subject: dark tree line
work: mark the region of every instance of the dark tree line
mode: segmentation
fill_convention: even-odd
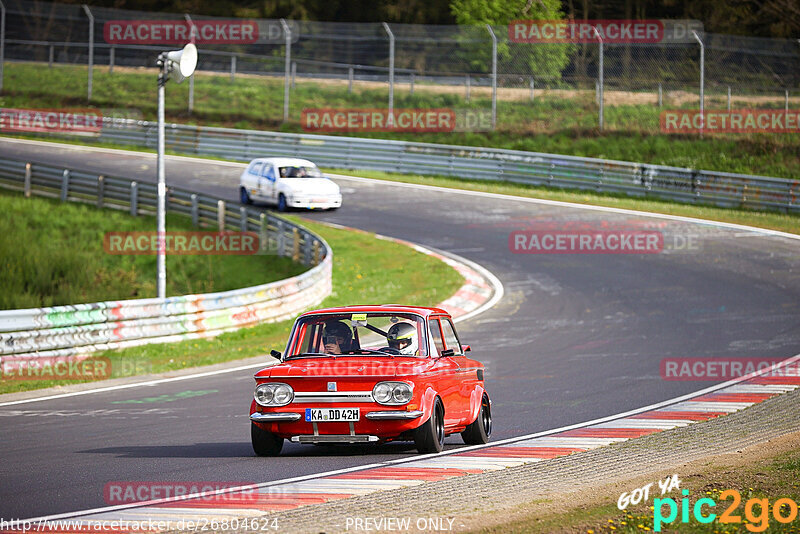
[[[89,4],[145,11],[184,12],[216,16],[272,18],[349,22],[387,22],[430,24],[455,24],[456,18],[451,7],[451,0],[181,0],[92,0]],[[582,19],[622,18],[631,19],[658,18],[684,18],[701,20],[709,32],[768,37],[800,38],[800,0],[561,0],[561,11],[567,18]],[[521,4],[531,6],[544,0],[520,0]],[[67,0],[62,3],[86,3],[86,0]]]

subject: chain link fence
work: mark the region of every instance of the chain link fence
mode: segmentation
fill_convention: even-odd
[[[299,121],[301,108],[289,104],[299,84],[312,84],[323,101],[345,102],[354,91],[367,92],[383,106],[418,107],[442,105],[491,107],[498,128],[518,129],[521,120],[528,126],[519,131],[545,131],[562,128],[657,129],[660,109],[700,108],[700,94],[707,109],[799,107],[800,95],[800,41],[698,33],[698,38],[654,43],[620,44],[610,42],[538,43],[512,42],[508,27],[414,25],[375,23],[349,23],[252,19],[258,30],[257,39],[232,43],[199,42],[201,76],[212,73],[229,77],[259,76],[266,90],[278,90],[285,105],[261,111],[272,121]],[[92,71],[101,68],[111,73],[128,68],[154,67],[157,53],[183,44],[109,42],[106,29],[115,21],[170,21],[192,25],[231,21],[227,19],[20,0],[4,0],[5,30],[0,52],[8,62],[87,65],[87,99],[92,102]],[[197,90],[192,79],[187,102],[191,113]]]

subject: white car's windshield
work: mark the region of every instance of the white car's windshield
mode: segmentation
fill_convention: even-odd
[[[323,176],[316,166],[284,166],[279,168],[281,178],[318,178]]]
[[[299,320],[289,345],[288,357],[339,355],[405,356],[424,357],[428,355],[428,351],[424,318],[413,314],[379,312],[374,313],[321,314],[304,317]]]

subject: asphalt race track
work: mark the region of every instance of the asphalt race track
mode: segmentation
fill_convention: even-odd
[[[309,219],[331,221],[453,252],[490,269],[505,285],[505,297],[491,310],[459,325],[461,340],[472,345],[474,357],[487,364],[487,384],[494,403],[494,440],[540,431],[634,409],[706,387],[710,382],[661,380],[659,366],[663,358],[710,357],[788,357],[800,351],[800,241],[717,226],[396,185],[378,181],[339,179],[345,202],[339,211],[307,213]],[[281,458],[255,458],[250,447],[248,415],[253,370],[196,379],[0,408],[0,517],[26,518],[104,506],[103,486],[110,481],[219,481],[264,482],[415,454],[411,443],[375,447],[317,447],[286,444]],[[662,231],[669,248],[660,254],[515,254],[509,250],[509,233],[523,229],[605,229],[609,225]],[[156,155],[114,152],[0,140],[0,155],[154,182]],[[241,165],[168,157],[167,183],[237,201]],[[448,437],[448,447],[459,447],[460,436]]]

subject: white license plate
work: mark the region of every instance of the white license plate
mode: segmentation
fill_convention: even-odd
[[[345,422],[358,421],[360,418],[360,409],[356,408],[324,408],[320,409],[310,408],[305,409],[305,422]]]

